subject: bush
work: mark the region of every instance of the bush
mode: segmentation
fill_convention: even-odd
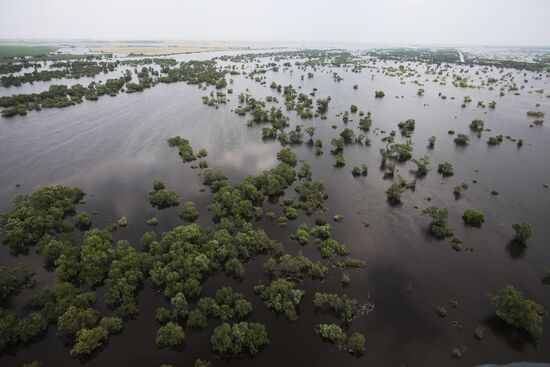
[[[323,258],[330,258],[337,254],[343,256],[350,254],[346,247],[342,244],[333,239],[326,239],[318,244],[318,249],[320,253]]]
[[[366,350],[366,340],[363,334],[362,334],[358,332],[354,332],[349,338],[347,342],[347,346],[348,352],[354,355],[363,355]]]
[[[297,163],[297,157],[295,153],[291,150],[288,148],[283,148],[282,150],[277,153],[277,159],[282,162],[287,164],[292,167],[295,167]]]
[[[176,137],[171,137],[167,140],[169,145],[173,148],[173,146],[178,147],[180,156],[183,162],[190,162],[196,160],[196,156],[194,155],[193,150],[190,144],[189,140],[186,139],[179,136],[174,136]]]
[[[430,232],[435,238],[442,239],[446,237],[451,237],[453,234],[453,230],[448,224],[448,209],[446,208],[440,209],[434,206],[431,206],[425,209],[421,212],[428,215],[432,218],[432,222],[430,226]]]
[[[393,182],[391,186],[387,189],[386,193],[387,199],[390,204],[397,204],[401,203],[401,195],[405,190],[399,182]]]
[[[460,133],[454,138],[454,142],[458,145],[464,146],[469,144],[469,140],[470,140],[469,136],[465,134]]]
[[[207,316],[202,310],[198,309],[193,309],[189,314],[189,316],[187,322],[187,326],[192,328],[199,329],[203,329],[208,327],[208,321]]]
[[[343,323],[347,324],[350,323],[355,316],[358,311],[358,307],[357,300],[351,298],[346,295],[342,295],[327,293],[323,293],[317,292],[314,296],[314,305],[315,307],[334,312],[340,319]]]
[[[194,203],[192,202],[186,202],[181,209],[179,213],[180,218],[188,222],[193,222],[198,218],[199,214],[197,209]]]
[[[315,237],[324,240],[330,238],[332,229],[332,226],[329,224],[326,224],[322,225],[317,225],[310,230],[311,234]]]
[[[512,225],[512,227],[515,232],[514,236],[513,237],[513,242],[519,244],[525,244],[528,239],[532,236],[532,229],[530,225],[526,223],[517,223]]]
[[[466,209],[463,214],[462,218],[466,224],[473,226],[475,226],[480,227],[485,220],[485,216],[483,212],[473,209]]]
[[[433,149],[436,141],[436,137],[435,136],[431,136],[428,140],[428,148]]]
[[[71,338],[75,336],[79,330],[86,328],[90,329],[97,325],[98,319],[99,319],[97,314],[92,308],[79,309],[72,305],[67,308],[67,310],[58,318],[57,323],[58,334],[64,338]]]
[[[108,331],[100,326],[98,326],[92,329],[87,329],[85,328],[79,331],[76,336],[76,342],[70,353],[72,356],[77,357],[88,355],[98,348],[107,340],[108,336]]]
[[[149,191],[149,200],[152,205],[161,209],[179,205],[179,195],[176,191],[172,190],[165,189],[164,183],[160,180],[153,180],[153,189]]]
[[[232,325],[225,323],[215,328],[211,338],[211,344],[215,353],[225,357],[231,357],[247,355],[256,355],[259,351],[261,347],[269,343],[265,326],[259,323],[253,323],[242,322]]]
[[[123,320],[120,318],[115,316],[113,317],[102,317],[100,321],[100,326],[107,330],[110,334],[114,334],[120,332],[123,328]]]
[[[545,312],[543,306],[531,300],[523,298],[522,294],[516,290],[513,286],[508,285],[495,294],[489,294],[490,299],[497,308],[496,315],[505,321],[507,325],[526,331],[534,337],[539,337],[542,333],[542,329],[541,325]]]
[[[36,191],[30,195],[17,195],[14,200],[10,211],[5,213],[0,213],[0,235],[4,237],[4,241],[10,245],[14,250],[20,251],[25,250],[27,246],[31,246],[36,245],[41,238],[46,234],[67,232],[72,230],[72,226],[64,219],[68,216],[74,214],[77,205],[85,195],[83,191],[76,187],[71,187],[58,185],[43,188]]]
[[[454,175],[454,169],[451,163],[445,162],[446,163],[439,164],[438,167],[438,171],[442,176],[447,177]]]
[[[484,125],[484,121],[479,119],[474,119],[470,124],[470,129],[474,131],[479,132],[483,131]]]
[[[288,320],[293,321],[298,318],[296,306],[297,307],[305,291],[293,288],[296,285],[292,282],[282,279],[276,279],[269,286],[259,285],[253,288],[260,296],[268,308],[279,313],[284,313]]]
[[[181,344],[185,338],[185,334],[182,327],[174,322],[168,322],[157,330],[156,338],[155,340],[156,344],[159,348],[170,347],[176,346]]]
[[[316,331],[323,339],[327,340],[332,343],[344,344],[346,340],[346,336],[341,327],[335,324],[321,324],[316,326]]]
[[[84,231],[90,228],[91,226],[91,220],[89,214],[86,212],[81,212],[77,217],[75,224],[76,227],[81,230]]]

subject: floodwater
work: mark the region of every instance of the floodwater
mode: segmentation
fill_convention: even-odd
[[[246,118],[234,114],[238,94],[248,88],[254,97],[277,96],[282,103],[282,96],[268,87],[272,80],[282,85],[292,84],[304,94],[317,87],[317,97],[332,96],[328,119],[299,120],[294,111],[287,111],[291,125],[317,126],[315,137],[323,141],[325,153],[318,157],[308,143],[293,147],[299,158],[312,164],[314,178],[324,181],[329,196],[325,220],[340,212],[346,219],[333,225],[333,237],[348,246],[352,256],[366,260],[366,269],[350,271],[351,285],[342,287],[338,270],[332,269],[324,282],[307,280],[297,286],[305,290],[298,321],[290,322],[268,310],[251,288],[264,278],[262,266],[265,255],[246,265],[245,281],[239,282],[218,273],[203,284],[203,295],[211,295],[220,287],[228,284],[254,304],[251,320],[265,323],[271,343],[257,356],[228,362],[212,357],[209,339],[218,321],[210,320],[207,331],[187,330],[182,350],[158,349],[153,342],[158,325],[154,318],[156,308],[168,303],[146,283],[138,296],[140,315],[127,323],[121,334],[110,337],[108,345],[84,365],[89,366],[158,366],[165,362],[175,366],[192,365],[196,358],[212,360],[214,365],[273,366],[429,366],[472,365],[518,361],[550,362],[550,321],[546,320],[538,343],[529,342],[497,320],[487,295],[510,283],[550,310],[550,287],[540,281],[550,262],[550,190],[542,185],[550,183],[550,133],[547,126],[530,128],[526,110],[538,109],[550,116],[550,99],[539,93],[526,93],[529,88],[550,90],[548,75],[536,80],[527,72],[528,85],[518,97],[511,93],[499,98],[497,90],[457,88],[428,81],[418,65],[426,95],[417,97],[417,86],[366,68],[360,74],[321,67],[312,79],[300,80],[301,70],[268,72],[266,87],[242,76],[233,76],[231,101],[217,109],[203,105],[201,97],[211,92],[181,83],[157,86],[140,93],[124,94],[62,109],[48,109],[0,121],[0,211],[8,210],[14,195],[56,183],[79,186],[89,195],[77,211],[100,212],[91,218],[94,226],[102,227],[125,215],[130,225],[115,232],[115,240],[127,239],[138,248],[141,235],[150,229],[144,222],[154,214],[161,222],[154,230],[159,234],[181,224],[176,208],[157,210],[149,205],[147,195],[152,179],[161,178],[180,193],[180,202],[194,201],[200,209],[199,224],[212,225],[208,192],[201,192],[200,172],[181,162],[176,150],[165,143],[169,136],[180,135],[189,139],[194,149],[207,148],[209,166],[219,168],[234,182],[276,166],[277,141],[261,141],[261,126],[245,127]],[[414,156],[430,156],[430,173],[402,196],[403,205],[393,207],[387,203],[385,193],[390,184],[379,169],[382,131],[396,130],[398,121],[416,118],[416,129],[413,134]],[[361,331],[367,338],[367,352],[358,359],[323,341],[314,333],[314,324],[337,321],[331,314],[315,311],[312,301],[315,291],[344,293],[375,306],[370,314],[355,319],[349,331]],[[329,141],[345,127],[337,113],[348,109],[351,103],[372,114],[371,146],[351,145],[345,147],[347,166],[335,169]],[[17,366],[38,359],[46,366],[77,366],[82,363],[69,357],[70,346],[64,346],[52,325],[44,339],[0,356],[1,366]],[[11,267],[18,262],[30,262],[37,273],[38,285],[10,299],[11,307],[23,314],[22,305],[28,296],[50,286],[55,276],[42,268],[40,257],[32,251],[28,256],[11,257],[8,246],[0,246],[0,265]],[[427,234],[429,219],[420,210],[430,205],[449,208],[449,221],[455,232],[472,251],[454,252],[449,240],[437,241]],[[316,216],[300,217],[284,230],[264,219],[253,224],[263,227],[273,239],[282,241],[288,253],[302,252],[313,260],[321,260],[313,242],[303,248],[287,238],[303,221],[311,225]],[[468,123],[475,118],[482,118],[491,132],[485,132],[480,140],[472,133],[469,147],[457,147],[446,131],[469,133]],[[524,252],[510,250],[511,224],[524,221],[530,223],[535,231]],[[465,208],[476,208],[486,213],[486,221],[480,229],[463,226],[461,216]],[[525,141],[523,148],[506,139],[498,146],[487,146],[487,137],[500,134]],[[437,164],[447,161],[454,165],[455,175],[446,179],[437,174]],[[369,166],[368,177],[353,178],[351,168],[364,162]],[[411,163],[398,165],[398,173],[410,180],[415,166]],[[455,200],[452,189],[464,181],[469,185],[461,200]],[[483,341],[476,341],[472,333],[479,324],[487,328]],[[478,100],[499,102],[494,110],[475,107]],[[464,358],[458,362],[450,356],[452,347],[464,349]],[[441,319],[433,308],[444,305],[450,312]],[[433,151],[425,148],[430,135],[438,137]],[[357,131],[358,115],[350,114],[349,127]],[[264,211],[283,212],[276,204],[264,204]],[[465,108],[460,107],[465,94],[474,100]],[[374,90],[384,90],[386,98],[374,99]],[[343,80],[335,83],[331,73],[336,70]],[[214,55],[187,55],[186,59],[213,57]],[[453,309],[448,300],[458,300],[459,306]],[[98,307],[107,313],[100,296]],[[522,72],[512,71],[522,81]],[[437,96],[439,92],[449,97],[445,100]],[[292,186],[286,196],[295,195]],[[456,320],[463,328],[452,325]]]

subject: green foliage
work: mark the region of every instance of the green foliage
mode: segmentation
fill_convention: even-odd
[[[542,333],[542,329],[541,325],[545,311],[543,306],[531,300],[525,299],[520,292],[516,290],[513,286],[508,285],[495,294],[489,294],[490,299],[497,308],[496,315],[505,321],[507,325],[526,331],[534,337],[539,337]]]
[[[91,308],[79,309],[71,304],[67,309],[57,320],[57,327],[59,335],[64,338],[70,338],[75,337],[78,331],[85,328],[90,329],[96,326],[99,318],[95,310]]]
[[[477,226],[478,227],[482,225],[482,224],[485,220],[485,215],[483,212],[473,209],[466,209],[463,214],[462,218],[466,224],[473,226]]]
[[[207,361],[202,361],[201,359],[197,359],[195,362],[194,367],[211,367],[211,362]]]
[[[433,149],[436,141],[436,137],[434,136],[432,136],[428,138],[428,148]]]
[[[90,228],[91,224],[91,220],[89,214],[86,212],[81,212],[77,217],[75,222],[75,226],[81,230],[86,230]]]
[[[413,161],[417,166],[417,170],[416,175],[420,177],[421,177],[425,176],[428,172],[429,157],[425,155],[426,156],[421,157],[417,159],[412,159],[412,163]]]
[[[344,143],[348,144],[353,142],[357,139],[356,138],[355,134],[352,129],[346,128],[340,133],[340,137],[343,139]]]
[[[222,229],[215,231],[206,229],[196,224],[191,224],[186,226],[179,226],[170,231],[164,232],[161,241],[157,242],[154,238],[148,241],[149,254],[154,260],[149,276],[154,287],[163,291],[166,296],[171,298],[179,292],[183,292],[187,298],[199,295],[201,290],[200,283],[204,278],[218,268],[230,258],[236,256],[231,236],[226,230]]]
[[[330,224],[325,224],[321,225],[317,225],[311,229],[311,234],[315,237],[324,240],[328,239],[331,235],[332,227]]]
[[[318,243],[318,249],[320,253],[323,258],[330,258],[337,254],[343,256],[350,254],[348,250],[345,246],[334,239],[329,238]]]
[[[398,127],[400,131],[403,136],[410,136],[410,135],[415,129],[415,120],[413,119],[407,119],[406,121],[402,121],[398,123]]]
[[[342,295],[327,293],[323,293],[317,292],[314,296],[314,303],[315,307],[325,310],[332,311],[339,317],[342,322],[346,324],[350,323],[357,313],[358,311],[358,307],[357,300],[351,298],[346,295]]]
[[[72,226],[64,219],[69,215],[74,214],[77,203],[86,195],[78,188],[58,185],[43,188],[36,191],[30,195],[17,195],[14,200],[10,211],[0,214],[0,234],[9,245],[15,250],[21,251],[27,247],[37,244],[45,234],[50,234],[66,232],[72,230]]]
[[[346,336],[341,327],[335,324],[318,324],[316,328],[317,333],[324,339],[332,343],[344,344],[346,341]]]
[[[188,304],[185,295],[181,292],[177,292],[170,300],[170,302],[173,307],[173,314],[174,318],[178,318],[180,319],[185,318],[188,314]]]
[[[358,126],[360,130],[364,131],[365,132],[369,131],[372,125],[372,115],[370,111],[368,112],[367,112],[366,116],[360,118]]]
[[[194,155],[193,150],[190,144],[189,140],[186,139],[179,136],[175,136],[167,139],[169,146],[173,147],[177,147],[179,150],[179,154],[181,158],[184,163],[189,162],[196,160],[196,156]]]
[[[512,225],[512,227],[515,233],[513,237],[513,242],[519,244],[525,244],[528,239],[532,236],[532,231],[533,233],[531,226],[527,223],[516,223]]]
[[[479,132],[483,131],[484,127],[484,121],[479,119],[474,119],[470,124],[470,129],[474,131]]]
[[[306,245],[309,241],[309,233],[308,228],[306,224],[301,224],[297,229],[295,234],[290,237],[297,241],[300,245]]]
[[[74,357],[81,357],[90,354],[98,348],[107,340],[108,336],[108,331],[100,326],[98,326],[91,329],[85,328],[77,332],[76,339],[76,343],[69,353]]]
[[[166,189],[164,184],[161,180],[157,179],[153,181],[153,189],[149,191],[149,202],[154,206],[162,209],[179,205],[179,195],[176,191],[172,190]]]
[[[269,341],[265,327],[259,323],[253,323],[242,322],[235,324],[224,323],[215,329],[211,338],[211,344],[215,353],[227,358],[248,355],[256,355],[263,345],[267,345]]]
[[[2,266],[0,266],[0,298],[5,299],[9,296],[17,292],[24,287],[30,287],[34,286],[34,276],[35,274],[30,265],[21,263],[16,265],[10,270],[9,270]]]
[[[179,213],[180,218],[188,222],[193,222],[198,218],[199,214],[197,209],[194,203],[192,202],[186,202],[181,209]]]
[[[264,264],[264,266],[269,275],[275,278],[297,279],[296,280],[302,279],[306,275],[314,279],[316,278],[320,279],[324,277],[328,271],[327,267],[318,262],[317,264],[300,253],[296,257],[289,254],[285,254],[280,257],[268,259]]]
[[[310,137],[311,142],[316,129],[316,127],[310,126],[305,129],[305,131]]]
[[[362,334],[358,332],[354,332],[348,339],[347,344],[347,349],[349,353],[359,356],[364,354],[366,350],[366,340],[363,334]]]
[[[225,272],[229,275],[231,275],[239,279],[242,279],[244,275],[245,271],[244,267],[240,260],[236,258],[230,258],[225,262],[224,267]]]
[[[486,142],[490,145],[500,145],[500,144],[503,140],[503,136],[501,135],[496,135],[498,136],[489,137],[488,142]]]
[[[405,190],[405,189],[401,183],[397,182],[393,182],[388,189],[387,188],[386,195],[387,199],[390,204],[397,204],[401,203],[401,195]]]
[[[146,222],[147,224],[151,226],[155,226],[159,224],[159,222],[158,218],[154,217],[149,218]]]
[[[413,149],[411,145],[409,144],[400,144],[397,143],[389,145],[389,146],[387,150],[388,156],[389,158],[402,162],[406,161],[412,158]]]
[[[303,179],[307,180],[311,180],[312,178],[311,166],[309,163],[305,162],[300,168],[297,172],[297,175],[300,180],[304,180]]]
[[[287,164],[292,167],[295,167],[297,163],[297,157],[296,155],[291,149],[287,148],[282,148],[277,154],[277,159],[282,162]]]
[[[306,180],[300,185],[295,188],[295,190],[298,194],[298,199],[300,202],[300,208],[306,212],[309,215],[321,210],[324,208],[324,204],[328,196],[325,191],[324,185],[321,181],[311,180]]]
[[[199,329],[203,329],[208,327],[208,320],[207,316],[202,310],[198,309],[193,309],[189,314],[189,316],[187,322],[187,326],[192,328]]]
[[[286,206],[284,209],[284,214],[287,219],[291,220],[295,220],[298,216],[298,210],[295,208],[291,206]]]
[[[383,91],[375,91],[375,98],[383,98],[385,95]]]
[[[138,312],[138,307],[135,298],[138,288],[143,282],[147,254],[138,252],[128,241],[123,240],[118,242],[115,249],[112,263],[106,280],[107,290],[105,297],[105,302],[110,309],[115,309],[118,315],[125,318],[135,316]]]
[[[454,138],[454,142],[458,145],[464,146],[469,144],[469,140],[470,140],[469,136],[465,134],[460,133]]]
[[[207,186],[214,192],[216,192],[227,184],[227,178],[223,174],[221,170],[217,169],[212,169],[208,168],[208,169],[203,170],[202,174],[203,176],[203,184]]]
[[[112,257],[113,251],[112,235],[106,230],[93,229],[85,233],[84,241],[81,248],[80,261],[81,270],[79,276],[80,281],[85,285],[91,287],[102,283],[106,274],[109,269],[109,265]]]
[[[112,317],[102,317],[100,321],[100,326],[106,330],[107,330],[109,334],[115,334],[119,332],[123,329],[124,322],[121,318],[114,316]]]
[[[157,331],[155,342],[159,348],[172,347],[179,345],[184,341],[185,335],[183,328],[175,322],[169,322],[160,327]]]
[[[279,313],[284,313],[286,318],[291,321],[295,321],[298,317],[296,308],[298,305],[305,291],[294,288],[295,284],[292,282],[282,279],[278,279],[271,282],[269,286],[259,285],[254,287],[255,291],[259,294],[267,307],[272,310]]]
[[[236,246],[239,257],[246,260],[254,257],[258,254],[265,253],[270,250],[274,249],[278,247],[276,241],[270,240],[264,230],[260,229],[255,230],[251,229],[247,229],[238,233],[235,238],[236,242]]]
[[[432,218],[432,222],[430,225],[430,232],[435,238],[441,239],[453,236],[453,230],[448,224],[448,209],[446,208],[440,209],[434,206],[430,206],[422,211],[422,213],[427,215]]]
[[[443,317],[445,317],[446,316],[448,312],[446,308],[444,307],[439,306],[435,308],[435,310],[438,316]]]
[[[190,312],[188,323],[188,326],[195,328],[203,328],[207,327],[208,317],[214,317],[225,322],[235,317],[241,319],[245,318],[251,313],[252,309],[251,303],[247,301],[241,293],[235,293],[231,287],[222,287],[216,291],[214,298],[206,297],[201,298],[197,303],[198,308]]]
[[[155,318],[160,324],[165,324],[168,322],[173,320],[173,316],[172,312],[168,309],[164,307],[160,307],[156,309]]]
[[[331,99],[332,98],[328,97],[324,99],[320,98],[316,100],[317,108],[317,112],[320,114],[325,114],[328,110],[328,106]]]
[[[33,312],[26,317],[19,320],[15,326],[14,332],[15,336],[20,342],[25,343],[45,333],[48,327],[48,322],[44,316],[40,313]]]
[[[445,162],[443,163],[438,165],[438,171],[442,176],[447,177],[452,176],[454,173],[454,169],[451,163],[447,162]]]
[[[527,111],[527,116],[532,117],[534,117],[541,118],[545,116],[545,113],[541,111]]]

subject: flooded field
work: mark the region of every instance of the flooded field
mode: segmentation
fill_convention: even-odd
[[[308,215],[303,211],[285,227],[265,216],[269,211],[283,217],[282,200],[296,197],[297,179],[280,197],[263,200],[261,217],[250,220],[254,228],[263,228],[269,237],[283,244],[283,253],[302,255],[329,268],[323,280],[304,279],[295,285],[306,292],[297,306],[298,318],[293,322],[267,308],[253,286],[270,283],[263,264],[274,254],[264,253],[244,263],[245,275],[241,281],[219,272],[204,277],[201,296],[213,296],[221,286],[230,286],[252,303],[252,314],[245,320],[264,323],[270,342],[255,356],[228,360],[216,356],[209,340],[221,320],[209,319],[206,330],[185,329],[185,341],[176,348],[156,348],[155,337],[160,324],[154,319],[158,307],[170,307],[170,301],[146,278],[136,295],[140,314],[125,321],[123,330],[86,358],[71,358],[72,343],[65,344],[58,336],[56,325],[50,325],[43,337],[7,349],[0,357],[0,365],[8,367],[39,360],[46,366],[192,365],[198,357],[215,365],[272,366],[427,366],[474,365],[519,361],[550,362],[550,324],[546,316],[538,339],[509,327],[497,316],[489,295],[511,284],[525,296],[550,309],[550,286],[540,281],[550,267],[550,134],[547,123],[538,126],[526,111],[537,111],[550,116],[550,73],[464,64],[436,64],[380,59],[357,51],[351,62],[310,65],[298,51],[232,59],[241,52],[171,55],[177,62],[218,58],[216,66],[237,72],[225,75],[228,85],[220,89],[202,82],[203,88],[183,82],[159,83],[140,92],[108,96],[63,108],[48,108],[0,120],[0,212],[9,212],[15,196],[55,184],[80,187],[87,195],[76,211],[90,213],[93,228],[104,228],[124,216],[129,224],[113,231],[114,242],[125,239],[139,251],[147,249],[140,240],[148,230],[160,235],[184,223],[177,214],[185,201],[196,203],[199,226],[218,226],[209,207],[214,194],[204,187],[202,170],[182,161],[177,149],[165,141],[175,135],[188,139],[195,152],[206,148],[208,167],[220,169],[232,185],[278,166],[277,153],[286,146],[298,156],[297,170],[305,161],[311,165],[312,179],[324,182],[325,210]],[[315,292],[346,294],[364,308],[344,330],[348,336],[357,330],[367,339],[364,355],[358,357],[320,338],[314,327],[321,323],[339,323],[338,317],[313,305]],[[266,102],[267,108],[279,107],[288,119],[287,131],[315,126],[313,140],[321,139],[324,152],[319,155],[306,133],[300,143],[284,145],[277,139],[262,139],[262,128],[270,127],[269,122],[249,123],[252,114],[238,115],[240,93],[265,101],[274,96],[278,102]],[[0,247],[0,265],[10,268],[21,262],[31,263],[37,284],[1,301],[21,318],[29,313],[23,306],[29,297],[53,286],[57,274],[45,266],[34,245],[27,254],[12,255],[7,244]],[[304,247],[289,238],[303,222],[313,229],[317,217],[332,225],[331,237],[347,247],[352,257],[365,261],[364,267],[342,270],[336,264],[337,257],[323,259],[313,238]],[[410,146],[413,158],[429,157],[428,174],[420,177],[412,160],[396,160],[393,178],[382,165],[381,151],[389,148],[392,129],[395,142]],[[330,97],[327,113],[304,118],[285,107],[285,93],[269,85],[293,86],[294,90],[313,100],[312,111],[317,110],[316,100]],[[0,88],[0,96],[41,92],[56,84],[83,84],[122,76],[127,67],[92,78],[55,80]],[[430,234],[430,218],[421,212],[428,207],[448,208],[450,225],[463,244],[458,252],[451,245],[451,237],[440,240]],[[153,208],[148,199],[152,181],[158,177],[179,194],[181,206],[164,209]],[[370,144],[351,142],[344,147],[345,165],[337,168],[331,143],[346,127],[369,138]],[[528,223],[534,232],[524,248],[512,244],[513,223]],[[389,204],[386,191],[401,175],[408,183],[397,206]],[[486,214],[481,228],[466,225],[461,216],[470,207]],[[95,286],[98,298],[93,308],[103,315],[115,314],[105,303],[106,285]],[[348,123],[342,120],[351,105],[373,116],[369,131],[360,131],[360,112],[348,112]],[[203,97],[221,91],[228,103],[203,104]],[[439,163],[451,162],[455,173],[447,178],[437,172]],[[414,131],[401,135],[397,123],[414,118]],[[467,75],[469,86],[453,85],[453,75]],[[485,121],[481,133],[472,130],[469,124],[476,119]],[[368,165],[367,175],[352,175],[353,166]],[[466,146],[453,142],[459,133],[470,137]],[[504,136],[500,144],[487,144],[489,137]],[[145,223],[153,216],[160,221],[154,228]],[[480,326],[485,331],[480,341],[473,334]],[[198,297],[188,297],[189,308],[194,309]],[[452,190],[464,183],[464,188],[458,198]],[[78,245],[83,241],[84,232],[76,231]],[[437,307],[445,307],[446,317],[438,316]],[[429,137],[436,136],[434,148],[428,148]],[[384,98],[375,98],[375,91],[384,91]],[[352,280],[343,285],[343,272]],[[344,215],[340,222],[332,218],[337,214]],[[462,358],[452,358],[458,349]]]

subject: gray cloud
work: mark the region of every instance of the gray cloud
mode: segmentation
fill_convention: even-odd
[[[317,0],[149,0],[0,0],[0,38],[82,39],[110,39],[225,40],[303,42],[307,41],[365,43],[481,44],[489,45],[550,45],[550,0],[381,0],[376,1],[346,0],[335,1]]]

